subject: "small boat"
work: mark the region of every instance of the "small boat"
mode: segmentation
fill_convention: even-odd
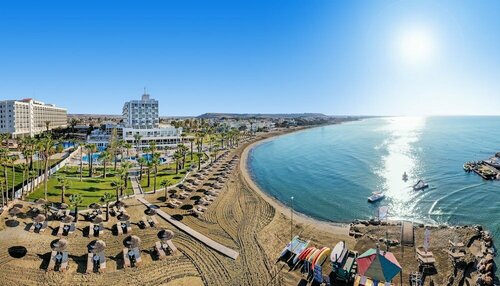
[[[429,187],[429,185],[422,180],[420,180],[413,186],[413,190],[416,191],[425,189]]]
[[[383,199],[384,197],[385,199],[385,195],[381,192],[373,192],[371,196],[369,197],[368,198],[368,202],[373,203]]]
[[[408,176],[406,172],[404,172],[404,174],[402,176],[402,180],[406,182],[408,180]]]

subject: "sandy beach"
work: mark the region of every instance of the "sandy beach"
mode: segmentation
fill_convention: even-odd
[[[139,268],[129,269],[123,267],[123,262],[120,255],[125,237],[113,233],[113,226],[118,220],[113,216],[105,225],[107,232],[100,238],[107,242],[108,270],[101,274],[84,274],[88,243],[95,239],[82,235],[89,222],[79,222],[75,233],[68,237],[70,256],[69,269],[66,273],[46,272],[50,242],[57,238],[55,234],[59,221],[50,221],[48,230],[42,234],[28,233],[26,229],[32,221],[28,213],[30,206],[24,203],[22,209],[24,214],[19,216],[20,227],[7,227],[6,222],[12,219],[5,212],[1,215],[0,238],[0,249],[10,249],[17,246],[25,247],[28,253],[19,259],[6,252],[0,254],[0,276],[5,278],[2,285],[102,285],[125,284],[158,285],[297,285],[302,278],[300,271],[289,271],[285,264],[276,262],[279,254],[290,239],[290,209],[265,194],[256,186],[246,168],[249,150],[265,140],[297,130],[288,129],[276,132],[260,134],[254,140],[244,143],[229,153],[229,158],[235,155],[240,157],[239,165],[232,173],[226,183],[221,194],[201,217],[195,217],[189,214],[188,208],[166,208],[163,192],[145,195],[144,198],[184,224],[215,241],[240,253],[236,261],[220,254],[163,220],[157,229],[140,229],[137,223],[144,214],[146,207],[134,198],[125,199],[127,212],[131,215],[133,233],[142,239],[142,253],[144,265]],[[386,231],[391,239],[399,239],[399,226],[382,227],[358,226],[358,231],[364,235],[357,239],[349,235],[349,226],[318,221],[304,215],[294,214],[293,234],[311,241],[311,245],[332,247],[341,240],[345,241],[347,246],[360,252],[375,246],[379,239]],[[440,269],[435,282],[444,282],[447,276],[453,270],[447,256],[439,249],[446,246],[448,240],[458,233],[460,239],[465,240],[476,233],[469,228],[463,229],[435,228],[436,241],[434,245]],[[161,227],[173,230],[176,235],[173,241],[179,249],[178,253],[158,262],[152,249],[157,238],[156,234]],[[407,272],[418,267],[412,251],[403,252],[398,248],[393,248],[394,252]],[[417,245],[423,238],[423,228],[416,228]],[[193,204],[194,195],[184,201],[185,205]],[[194,194],[203,196],[203,188]],[[437,237],[447,238],[438,243]],[[325,274],[329,266],[325,264]]]

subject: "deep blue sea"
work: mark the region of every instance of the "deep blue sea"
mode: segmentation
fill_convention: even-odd
[[[500,181],[486,181],[474,174],[464,173],[462,166],[465,161],[486,159],[500,151],[500,117],[401,117],[397,118],[375,118],[335,125],[314,128],[274,138],[259,145],[250,152],[248,166],[255,181],[263,190],[288,206],[293,195],[294,210],[318,219],[337,222],[347,222],[357,218],[369,218],[375,216],[378,206],[385,205],[389,206],[389,218],[408,219],[416,222],[458,224],[482,224],[496,234],[500,234]],[[373,191],[384,191],[386,199],[375,204],[369,204],[366,199]],[[423,191],[413,191],[411,187],[419,179],[423,179],[431,186]],[[402,180],[403,171],[408,173],[410,179],[406,183]]]

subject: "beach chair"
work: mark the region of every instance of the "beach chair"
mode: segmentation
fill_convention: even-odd
[[[87,265],[86,274],[93,273],[94,259],[93,261],[94,254],[92,253],[88,253],[87,261]]]
[[[155,244],[155,250],[158,255],[159,259],[161,260],[165,258],[166,258],[166,254],[164,250],[163,249],[162,245],[160,241],[157,241]]]
[[[76,225],[75,222],[73,222],[69,225],[68,234],[68,235],[73,233],[76,229]]]
[[[117,229],[118,235],[122,235],[123,234],[123,230],[121,224],[121,222],[119,222],[115,225]]]
[[[190,213],[195,216],[198,217],[204,214],[203,213],[203,212],[195,208],[194,208],[190,210]]]
[[[177,252],[177,248],[176,247],[171,240],[167,240],[166,243],[167,246],[170,253],[171,254],[175,254]]]
[[[61,272],[65,272],[68,268],[69,257],[68,256],[68,252],[64,251],[62,254],[62,258],[61,263],[59,270]]]
[[[124,267],[131,267],[130,258],[129,260],[128,252],[128,248],[123,248],[123,253]]]
[[[154,225],[152,226],[155,227],[159,225],[157,224],[159,224],[157,219],[156,216],[152,216],[150,217]]]
[[[58,233],[57,231],[57,236],[62,236],[64,231],[64,228],[65,224],[61,222],[59,226]]]
[[[142,223],[143,221],[144,225],[146,228],[151,227],[151,226],[147,217],[145,216],[142,217]]]
[[[142,260],[139,248],[135,248],[131,250],[134,252],[134,256],[136,261],[136,267],[138,267],[142,265]]]
[[[99,263],[100,261],[99,267],[99,271],[100,273],[104,273],[106,270],[106,256],[105,258],[104,252],[101,252],[97,255],[99,255]]]
[[[39,228],[39,233],[41,233],[45,231],[47,229],[48,225],[48,221],[46,219],[41,225],[40,230]]]
[[[51,255],[47,269],[47,271],[53,271],[56,264],[56,259],[57,251],[53,251],[52,250]]]

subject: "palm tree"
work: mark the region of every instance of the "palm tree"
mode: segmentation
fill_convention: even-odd
[[[201,160],[203,156],[203,154],[204,153],[200,152],[198,154],[197,152],[198,158],[198,170],[201,170]]]
[[[126,142],[124,145],[123,145],[126,150],[127,156],[128,157],[130,157],[129,152],[132,147],[133,147],[131,143]]]
[[[166,179],[162,181],[161,180],[160,185],[163,189],[164,187],[165,201],[166,201],[168,197],[167,196],[168,187],[170,186],[171,182],[170,180]]]
[[[130,162],[124,162],[122,163],[121,164],[121,171],[120,173],[122,174],[124,181],[124,187],[127,188],[128,186],[128,179],[129,171],[132,166]]]
[[[79,221],[78,220],[78,207],[81,203],[82,205],[83,200],[82,196],[79,194],[74,194],[70,196],[69,199],[71,206],[75,207],[75,222]]]
[[[141,157],[138,160],[139,166],[140,164],[140,168],[139,181],[143,180],[142,179],[143,167],[146,163],[147,165],[147,160],[145,158]]]
[[[182,144],[178,146],[178,149],[180,153],[182,156],[182,169],[186,168],[185,167],[186,157],[188,150],[188,148],[184,145]]]
[[[3,167],[4,171],[4,181],[3,181],[6,187],[7,190],[8,188],[8,179],[7,166],[9,159],[7,155],[8,155],[8,150],[5,148],[0,148],[0,163]],[[7,191],[6,198],[8,201],[8,193]],[[2,140],[1,142],[3,142]]]
[[[195,138],[191,137],[188,139],[190,143],[190,152],[191,162],[193,159],[193,144],[195,140]]]
[[[65,193],[66,189],[70,187],[70,183],[69,180],[64,177],[58,177],[57,179],[58,183],[58,186],[61,190],[61,203],[64,203],[65,201]]]
[[[35,189],[35,181],[38,175],[38,171],[34,170],[30,170],[32,171],[29,171],[29,174],[31,178],[31,191],[32,193]]]
[[[106,168],[106,164],[109,159],[110,161],[111,156],[109,152],[108,151],[104,151],[100,153],[99,158],[103,163],[103,176],[105,179],[107,175]]]
[[[147,173],[147,187],[150,187],[150,177],[151,169],[153,166],[152,160],[148,160],[146,163]]]
[[[46,131],[48,132],[50,127],[51,121],[45,121]]]
[[[83,153],[84,145],[81,145],[80,143],[80,182],[82,182],[83,172]]]
[[[156,186],[157,180],[158,166],[160,163],[159,156],[161,155],[158,153],[154,153],[152,158],[151,162],[154,168],[154,173],[153,188],[153,192],[156,193]]]
[[[179,169],[179,165],[181,160],[183,156],[182,155],[179,151],[180,150],[176,150],[173,155],[176,165],[176,174],[178,174]]]
[[[54,148],[54,142],[51,137],[49,133],[48,135],[41,140],[42,152],[44,159],[44,165],[45,169],[44,174],[44,196],[45,200],[47,200],[48,180],[49,164],[49,160]]]
[[[4,189],[5,182],[5,178],[0,177],[0,190],[2,194],[2,205],[6,205],[6,201]]]
[[[108,192],[105,192],[103,196],[102,196],[100,200],[106,204],[106,221],[110,220],[109,219],[109,201],[110,203],[113,199],[112,195]]]
[[[135,135],[134,133],[134,138],[136,146],[136,156],[139,157],[140,141],[142,137],[143,136],[138,133],[136,133]]]
[[[111,186],[115,189],[116,193],[116,202],[120,201],[119,200],[119,193],[123,188],[123,180],[120,178],[116,178],[111,182]]]
[[[97,150],[97,148],[95,144],[88,144],[87,143],[86,148],[88,151],[89,170],[89,177],[92,177],[93,175],[93,155]]]
[[[74,117],[70,119],[70,123],[71,131],[74,132],[75,132],[75,126],[78,124],[79,120],[79,119]]]
[[[151,158],[153,158],[153,154],[157,151],[157,146],[155,142],[153,141],[154,142],[150,142],[149,147],[149,149],[151,153]]]

